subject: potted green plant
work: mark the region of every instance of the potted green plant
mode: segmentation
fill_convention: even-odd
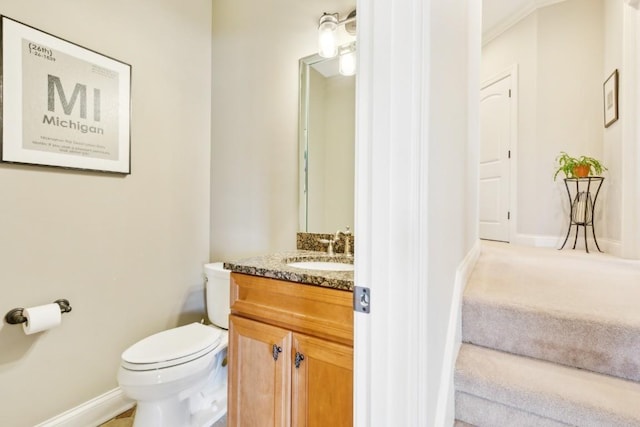
[[[563,172],[567,178],[583,178],[592,175],[599,175],[607,169],[600,161],[592,157],[587,156],[573,157],[563,151],[557,156],[556,161],[557,169],[553,177],[555,181],[559,172]]]

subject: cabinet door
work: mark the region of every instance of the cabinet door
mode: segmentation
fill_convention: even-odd
[[[246,427],[250,426],[273,427],[290,427],[291,339],[291,331],[231,315],[229,333],[230,338],[228,354],[229,360],[228,409],[228,426]]]
[[[353,426],[353,348],[343,345],[299,334],[293,334],[292,357],[292,426],[297,427],[307,426],[312,427],[332,427]]]

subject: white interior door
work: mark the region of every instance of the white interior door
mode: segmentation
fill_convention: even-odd
[[[512,105],[512,75],[507,76],[483,88],[480,95],[480,120],[481,130],[479,178],[479,238],[485,239],[509,242],[510,202],[509,198],[510,186],[510,164]]]

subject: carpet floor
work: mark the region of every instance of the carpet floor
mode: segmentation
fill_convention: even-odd
[[[481,253],[464,292],[462,310],[462,345],[456,367],[456,415],[459,425],[464,422],[473,426],[640,426],[640,262],[625,260],[599,253],[524,247],[493,242],[483,242]]]

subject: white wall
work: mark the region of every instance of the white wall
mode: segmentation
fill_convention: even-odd
[[[317,22],[323,12],[339,12],[342,17],[355,7],[355,1],[345,0],[291,2],[290,0],[255,1],[245,0],[213,0],[213,60],[211,187],[211,259],[228,259],[295,248],[296,233],[298,229],[298,145],[297,136],[298,114],[298,60],[317,51]]]
[[[623,58],[621,70],[624,75],[620,93],[620,113],[622,117],[622,157],[621,226],[620,256],[627,258],[640,259],[640,173],[637,168],[640,163],[640,127],[636,120],[630,119],[638,116],[640,109],[640,80],[638,76],[640,69],[640,3],[634,0],[625,0],[623,8]]]
[[[477,221],[478,210],[474,203],[477,198],[477,149],[470,141],[477,143],[477,129],[469,130],[469,124],[477,123],[479,111],[479,101],[476,108],[467,110],[469,99],[474,98],[478,101],[479,87],[476,65],[473,61],[477,56],[479,34],[480,6],[457,2],[432,2],[431,19],[430,67],[428,192],[429,202],[428,228],[429,232],[428,241],[429,262],[427,285],[427,326],[428,363],[426,367],[429,380],[426,410],[430,420],[429,425],[436,425],[433,420],[437,411],[441,374],[449,361],[445,360],[451,307],[455,300],[454,289],[456,270],[472,247],[477,238],[477,227],[466,227],[470,220]],[[468,163],[476,165],[468,169],[460,166]]]
[[[482,78],[487,79],[511,65],[518,64],[519,114],[517,152],[517,176],[512,178],[512,183],[517,185],[517,232],[520,236],[561,237],[567,229],[567,204],[565,191],[560,175],[557,182],[552,181],[555,158],[561,150],[574,155],[589,155],[606,160],[603,156],[602,91],[602,73],[604,24],[602,0],[570,0],[539,9],[502,35],[483,47]]]
[[[617,242],[621,241],[622,199],[622,167],[623,163],[622,152],[622,130],[626,115],[622,108],[625,95],[625,83],[626,77],[623,68],[623,2],[615,0],[604,0],[603,18],[604,22],[604,58],[603,65],[600,69],[600,77],[603,83],[615,69],[619,69],[619,120],[603,131],[603,161],[609,170],[606,175],[605,187],[606,191],[603,195],[602,206],[604,206],[604,221],[601,229],[605,236]]]
[[[0,404],[0,426],[29,427],[115,388],[120,355],[125,348],[146,335],[201,317],[204,311],[202,265],[209,261],[209,184],[211,76],[211,3],[205,0],[189,1],[153,0],[94,2],[27,0],[19,1],[0,0],[2,14],[133,65],[131,144],[132,173],[128,176],[0,164],[0,222],[3,226],[0,241],[0,316],[15,307],[48,303],[59,298],[69,298],[74,311],[64,315],[61,327],[38,335],[24,336],[21,327],[0,323],[0,383],[3,389]]]

